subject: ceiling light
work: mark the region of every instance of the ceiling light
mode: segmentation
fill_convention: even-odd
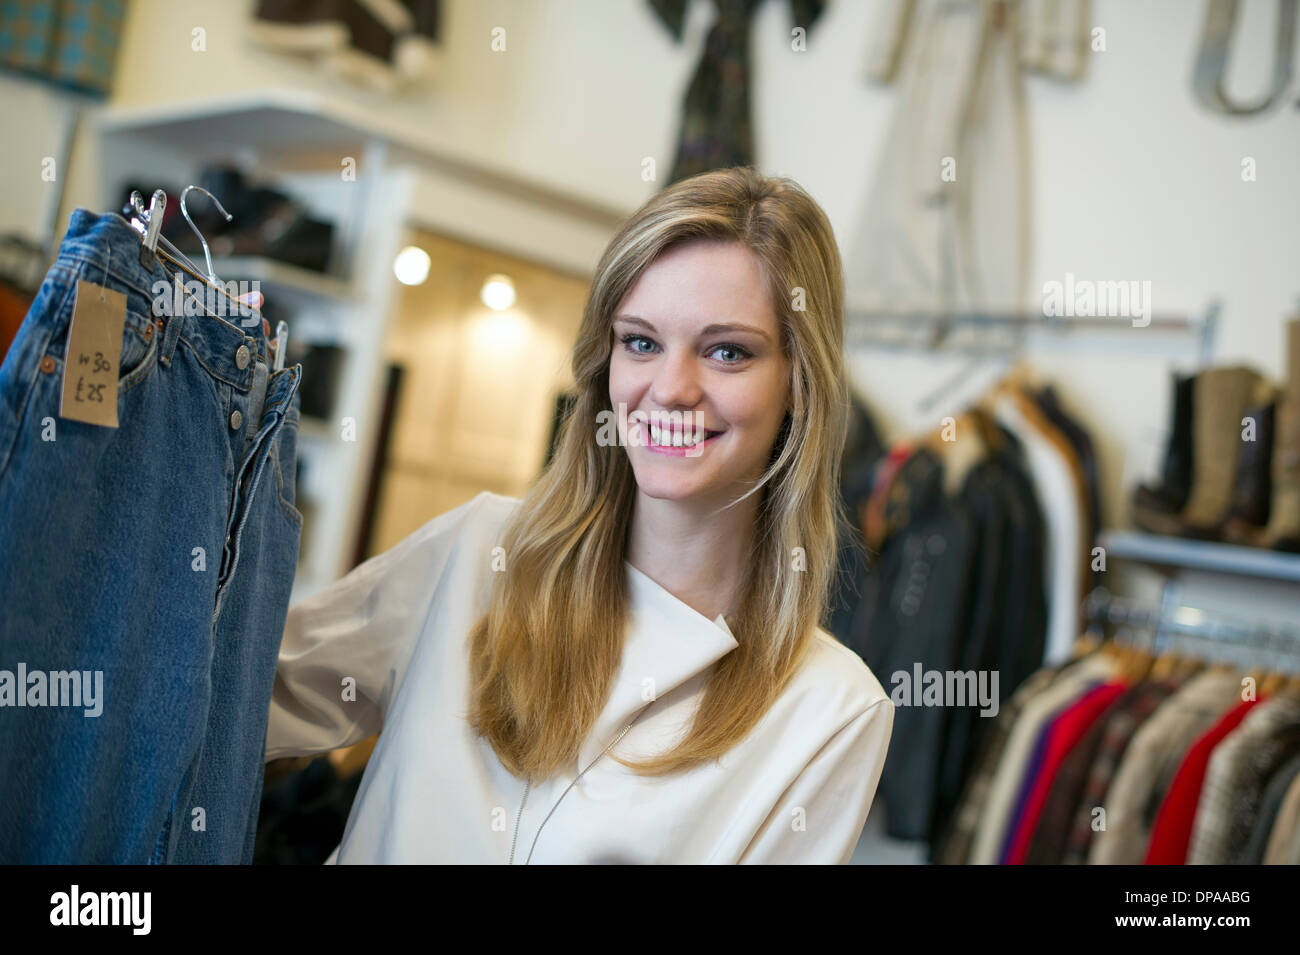
[[[508,276],[501,274],[493,274],[486,279],[481,291],[481,300],[488,307],[498,311],[510,308],[515,302],[516,298],[514,284]]]
[[[413,246],[408,246],[400,251],[394,262],[394,272],[398,280],[404,284],[410,286],[418,285],[424,282],[427,278],[430,266],[430,257],[423,249]]]

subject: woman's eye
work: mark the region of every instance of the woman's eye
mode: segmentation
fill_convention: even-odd
[[[737,345],[724,344],[716,347],[713,351],[718,352],[726,351],[734,353],[737,357],[724,362],[730,364],[736,364],[752,356],[747,350]]]
[[[625,349],[635,354],[647,354],[648,352],[632,347],[631,343],[639,341],[649,343],[649,340],[642,336],[634,335],[626,335],[619,340],[624,344]]]
[[[729,353],[734,357],[721,358],[724,364],[738,364],[753,356],[748,350],[738,345],[730,344],[720,344],[711,349],[710,353],[715,354],[720,352]],[[635,355],[646,355],[654,353],[652,349],[644,349],[637,347],[637,343],[643,343],[653,347],[653,342],[643,336],[630,334],[621,337],[620,341],[627,351]]]

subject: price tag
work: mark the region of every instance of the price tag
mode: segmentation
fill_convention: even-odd
[[[79,279],[68,339],[62,386],[60,417],[112,428],[118,427],[117,406],[117,388],[126,310],[126,294]]]

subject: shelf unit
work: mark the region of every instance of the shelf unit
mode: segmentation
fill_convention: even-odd
[[[1254,620],[1262,627],[1281,630],[1293,628],[1300,619],[1300,555],[1243,546],[1130,531],[1113,530],[1100,533],[1097,543],[1105,552],[1108,562],[1115,558],[1133,568],[1143,568],[1155,574],[1156,603],[1162,617],[1173,621],[1188,613]]]
[[[301,89],[269,88],[245,93],[221,95],[156,107],[118,107],[98,115],[98,126],[105,139],[136,142],[136,169],[152,169],[174,152],[240,157],[242,165],[255,165],[270,170],[292,168],[323,173],[337,181],[343,157],[353,159],[359,181],[386,177],[398,169],[414,174],[402,203],[373,210],[353,208],[345,213],[350,220],[384,215],[385,233],[397,233],[408,225],[418,225],[489,248],[526,258],[571,274],[588,275],[611,236],[634,207],[618,208],[594,198],[542,183],[482,159],[465,155],[421,124],[403,121],[380,110],[366,110],[343,99]],[[349,201],[355,206],[367,203],[365,190],[356,190]],[[321,212],[336,219],[342,210],[327,201]],[[355,236],[345,248],[345,259],[353,258]]]
[[[1148,565],[1169,570],[1192,569],[1242,576],[1300,583],[1300,555],[1242,546],[1177,538],[1130,531],[1110,531],[1099,535],[1099,543],[1109,556],[1138,561]]]
[[[260,281],[267,295],[314,303],[355,303],[356,297],[350,283],[336,277],[267,258],[247,256],[213,257],[213,269],[219,277],[237,276],[241,279]]]

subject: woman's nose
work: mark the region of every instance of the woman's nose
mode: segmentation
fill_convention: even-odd
[[[700,390],[697,369],[692,355],[684,350],[668,353],[655,372],[652,390],[652,399],[661,407],[669,409],[694,407],[700,400]]]

